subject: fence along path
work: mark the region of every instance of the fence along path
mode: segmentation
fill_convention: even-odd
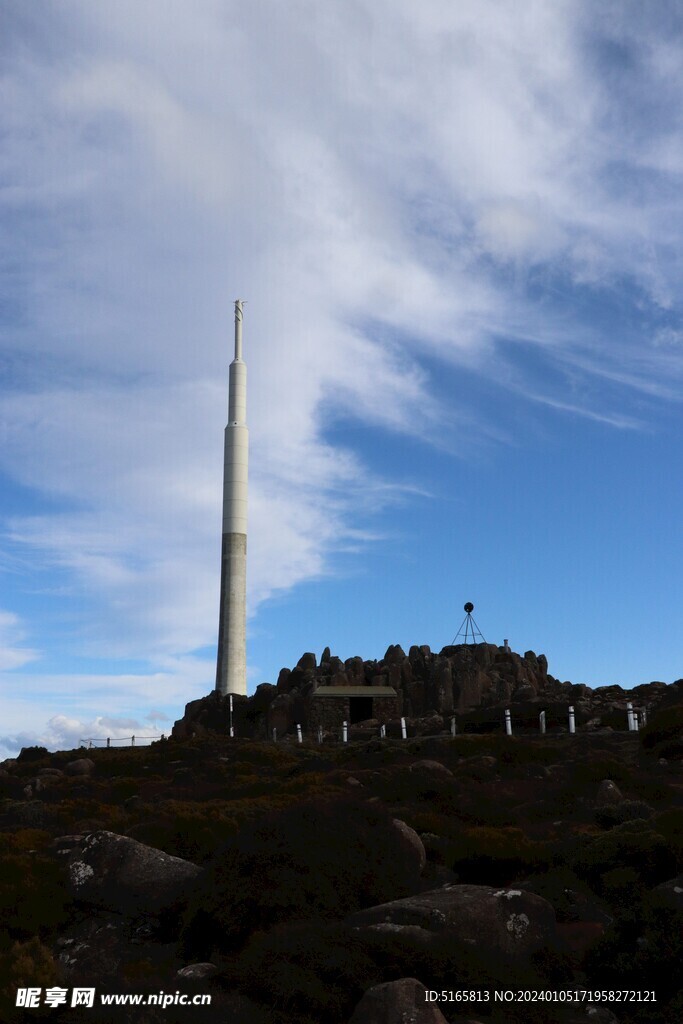
[[[166,739],[165,734],[151,736],[137,736],[133,735],[129,737],[99,737],[79,739],[79,746],[91,749],[95,746],[104,746],[109,749],[113,744],[134,747],[139,743],[147,741],[151,742]]]
[[[102,745],[109,749],[113,744],[134,747],[141,742],[152,742],[166,739],[165,733],[156,736],[102,737],[79,739],[79,745],[91,749],[96,745]],[[637,732],[647,721],[646,709],[636,710],[629,701],[626,711],[628,730]],[[575,708],[571,705],[568,709],[568,729],[570,734],[576,733]],[[507,735],[513,735],[513,723],[510,709],[505,709],[504,714],[505,731]],[[539,730],[541,734],[546,734],[546,711],[541,711],[539,715]],[[349,722],[342,722],[341,737],[343,743],[348,742]],[[402,740],[408,738],[406,720],[403,716],[400,720]],[[296,724],[296,735],[298,743],[303,743],[302,725]],[[451,736],[457,735],[456,717],[452,716],[450,726]],[[383,723],[379,728],[379,738],[386,738],[386,727]],[[323,728],[318,726],[317,737],[318,744],[323,742]],[[272,741],[278,741],[277,731],[274,727],[271,732]],[[234,736],[234,727],[230,726],[230,736]]]

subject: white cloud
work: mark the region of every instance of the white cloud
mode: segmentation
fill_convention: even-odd
[[[42,745],[52,750],[69,749],[79,746],[81,740],[97,739],[97,746],[108,737],[124,740],[134,735],[139,738],[170,733],[171,724],[180,714],[185,703],[205,695],[211,686],[215,670],[214,661],[193,657],[158,657],[154,673],[44,673],[25,669],[20,675],[7,671],[0,674],[0,689],[3,694],[3,718],[0,748],[7,752],[5,756],[15,756],[22,746]]]
[[[135,743],[140,745],[161,738],[162,732],[148,723],[141,723],[133,718],[98,717],[90,721],[84,721],[59,714],[49,719],[45,727],[39,731],[24,730],[12,735],[0,736],[0,752],[4,749],[7,756],[15,756],[23,747],[34,746],[43,746],[50,750],[68,750],[83,747],[106,747],[108,738],[112,747],[130,746],[135,736]]]

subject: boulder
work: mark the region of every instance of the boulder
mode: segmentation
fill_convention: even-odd
[[[419,772],[445,778],[453,777],[452,771],[440,762],[434,760],[424,759],[412,763],[410,766],[410,772]]]
[[[446,1020],[436,1004],[427,1002],[426,997],[427,992],[423,984],[414,978],[404,978],[394,981],[377,985],[368,990],[357,1005],[348,1024],[447,1024]]]
[[[180,969],[176,973],[177,979],[195,981],[204,980],[213,977],[218,973],[219,969],[216,964],[209,962],[192,963]]]
[[[416,859],[416,865],[419,875],[425,869],[427,859],[425,848],[421,838],[415,830],[400,819],[393,819],[393,823],[402,836],[407,840]]]
[[[650,893],[650,901],[653,906],[665,908],[683,913],[683,874],[655,886]]]
[[[624,800],[624,796],[614,782],[609,779],[604,779],[599,786],[596,798],[596,807],[604,807],[620,803]]]
[[[382,660],[387,665],[400,664],[404,661],[406,657],[405,653],[400,645],[390,645],[387,650]]]
[[[89,905],[135,914],[154,913],[174,903],[200,873],[200,868],[191,863],[139,842],[129,837],[106,831],[98,831],[86,836],[82,843],[71,851],[68,863],[69,888],[74,898]]]
[[[359,911],[348,918],[348,925],[362,937],[377,939],[386,935],[393,943],[405,936],[408,945],[428,948],[443,937],[486,957],[511,963],[527,960],[542,948],[556,943],[557,935],[555,914],[551,905],[543,898],[518,889],[455,884]]]
[[[116,915],[95,913],[85,921],[81,921],[71,926],[56,940],[54,957],[62,980],[67,983],[78,980],[100,981],[113,979],[119,976],[121,964],[129,947],[129,936],[123,920]]]
[[[56,778],[53,776],[50,775],[46,776],[40,776],[32,780],[31,785],[35,794],[38,794],[45,791],[55,784]]]
[[[80,758],[70,762],[66,765],[64,770],[66,775],[73,776],[86,776],[90,774],[95,767],[95,763],[89,758]]]
[[[292,686],[291,677],[292,673],[290,669],[284,666],[280,671],[276,686],[278,693],[287,693]]]

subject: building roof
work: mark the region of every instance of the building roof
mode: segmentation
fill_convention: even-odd
[[[387,686],[332,686],[322,685],[317,688],[313,695],[314,698],[323,697],[397,697],[397,692],[393,687]]]

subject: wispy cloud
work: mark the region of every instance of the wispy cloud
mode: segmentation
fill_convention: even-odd
[[[24,646],[27,631],[16,614],[8,611],[0,610],[0,671],[5,671],[22,667],[39,657],[39,652]]]

